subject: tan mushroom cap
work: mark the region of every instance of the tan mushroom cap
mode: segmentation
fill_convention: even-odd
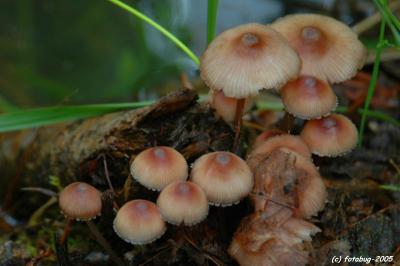
[[[288,112],[297,117],[308,120],[309,119],[319,118],[327,115],[337,107],[337,98],[329,84],[319,79],[309,76],[300,76],[298,79],[288,82],[280,91],[283,103],[287,112]]]
[[[158,146],[147,149],[138,154],[131,165],[131,174],[138,182],[147,188],[154,190],[161,190],[167,185],[177,180],[186,180],[188,176],[188,166],[184,157],[176,150],[170,147],[162,146]]]
[[[334,157],[342,155],[352,150],[356,146],[358,134],[357,129],[350,119],[340,114],[331,114],[330,116],[316,120],[309,120],[304,126],[301,132],[301,137],[308,145],[312,153],[322,156]]]
[[[238,100],[237,98],[229,97],[225,96],[223,92],[224,91],[211,90],[209,92],[209,98],[210,106],[215,109],[217,114],[225,121],[229,123],[233,122],[235,117],[236,107]],[[253,101],[250,96],[245,100],[244,112],[246,112],[251,109],[253,102]]]
[[[277,149],[282,148],[286,148],[295,152],[310,160],[311,160],[311,153],[309,148],[304,140],[298,136],[286,134],[282,134],[274,136],[269,138],[264,142],[255,147],[249,156],[250,157],[261,155],[267,155]]]
[[[82,182],[74,182],[65,187],[62,191],[59,196],[59,205],[62,212],[65,216],[71,219],[80,220],[88,220],[92,219],[101,214],[102,203],[101,200],[101,193],[94,187],[86,183]]]
[[[157,200],[157,204],[159,207],[162,217],[168,222],[176,225],[183,224],[189,226],[194,225],[204,220],[208,214],[208,201],[205,192],[196,184],[192,182],[182,181],[177,181],[170,184],[161,191]]]
[[[272,137],[285,134],[285,132],[281,130],[277,129],[271,129],[263,132],[257,136],[252,146],[254,151],[257,147],[261,145],[266,141]]]
[[[312,14],[297,14],[295,15],[289,15],[281,18],[272,24],[272,27],[283,35],[296,50],[300,56],[302,61],[302,65],[301,74],[314,76],[330,83],[336,83],[344,81],[353,77],[364,64],[366,56],[366,49],[358,39],[357,35],[345,24],[337,20],[327,16]]]
[[[297,217],[308,218],[316,214],[323,209],[327,195],[326,191],[325,186],[321,177],[318,170],[312,162],[299,154],[289,149],[285,148],[279,149],[284,152],[288,153],[295,157],[294,166],[296,169],[297,177],[298,181],[296,185],[296,190],[298,201],[298,205],[295,210],[295,214]]]
[[[259,90],[266,89],[279,88],[289,80],[294,78],[298,75],[301,65],[300,59],[296,53],[290,46],[283,36],[270,27],[254,23],[239,26],[228,30],[222,33],[213,40],[206,50],[201,59],[200,67],[201,77],[210,88],[216,90],[222,90],[227,97],[244,98],[258,94]]]
[[[146,200],[133,200],[124,204],[118,211],[113,224],[114,230],[118,236],[127,242],[133,244],[138,244],[138,245],[151,243],[163,235],[166,230],[166,226],[162,218],[158,208],[154,203]]]
[[[191,174],[192,181],[200,186],[205,192],[210,204],[220,206],[228,206],[236,203],[249,194],[253,185],[253,176],[246,162],[236,155],[232,153],[219,151],[220,152],[214,152],[203,155],[194,162]]]

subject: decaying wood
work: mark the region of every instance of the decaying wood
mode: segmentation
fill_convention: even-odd
[[[2,170],[1,188],[7,190],[5,206],[10,206],[13,201],[13,208],[18,207],[13,200],[18,200],[19,188],[23,186],[48,186],[48,176],[54,175],[59,177],[64,185],[75,180],[86,180],[98,186],[106,188],[104,173],[103,160],[99,160],[101,155],[105,156],[107,162],[111,181],[117,186],[122,186],[129,174],[129,162],[131,157],[147,147],[158,145],[172,146],[181,152],[189,162],[194,158],[206,152],[217,150],[229,150],[232,143],[232,129],[221,120],[215,117],[209,107],[196,102],[197,96],[195,91],[187,89],[182,89],[163,98],[151,106],[136,110],[114,113],[95,118],[53,126],[42,127],[36,130],[0,135],[0,162]],[[19,204],[27,204],[26,201]]]

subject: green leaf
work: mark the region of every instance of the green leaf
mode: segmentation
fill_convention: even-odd
[[[102,115],[107,113],[138,108],[146,106],[152,103],[154,101],[141,101],[143,102],[122,103],[100,104],[83,105],[73,106],[63,106],[39,108],[24,110],[0,114],[0,132],[12,131],[16,130],[36,127],[68,121]]]

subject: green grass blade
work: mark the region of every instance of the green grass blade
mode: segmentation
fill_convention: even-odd
[[[145,101],[141,102],[126,103],[104,104],[83,105],[77,106],[64,106],[30,109],[0,114],[0,132],[4,132],[36,127],[68,121],[97,116],[112,112],[113,112],[138,108],[146,106],[152,103],[154,101]]]
[[[400,192],[400,185],[380,185],[380,188],[393,191]]]
[[[217,18],[218,6],[219,0],[208,0],[208,4],[207,21],[207,43],[209,44],[214,38],[216,34],[216,28]]]
[[[361,121],[359,129],[359,136],[358,145],[362,145],[363,138],[364,134],[367,115],[372,98],[374,94],[375,88],[379,73],[380,60],[381,52],[383,48],[385,40],[384,41],[385,27],[385,21],[383,18],[381,21],[380,28],[379,37],[377,46],[375,59],[372,74],[371,80],[368,89],[368,93],[365,102],[362,115],[361,117]]]
[[[178,47],[190,57],[197,65],[199,64],[199,60],[197,56],[183,43],[176,37],[171,33],[163,27],[142,13],[134,8],[118,0],[107,0],[128,12],[147,23],[160,32],[169,39]]]
[[[391,16],[391,12],[387,2],[386,0],[374,0],[375,5],[377,6],[380,12],[382,17],[382,21],[384,21],[391,31],[394,38],[395,42],[397,46],[400,46],[400,34],[398,29],[397,29]]]
[[[365,110],[360,108],[358,109],[357,110],[357,114],[358,112],[361,116],[365,112],[367,117],[371,117],[382,121],[388,122],[398,127],[400,127],[400,121],[384,113],[383,112],[370,110],[364,111]],[[340,106],[338,106],[336,110],[336,112],[341,113],[348,113],[348,107]]]
[[[400,121],[380,111],[374,111],[370,110],[364,111],[365,110],[360,108],[356,111],[361,115],[365,113],[367,117],[371,117],[376,119],[390,123],[396,126],[400,127]],[[258,109],[265,109],[277,111],[281,111],[284,110],[284,106],[282,102],[280,101],[257,101],[256,105]],[[338,106],[335,111],[335,112],[347,114],[349,110],[349,108],[344,106]]]

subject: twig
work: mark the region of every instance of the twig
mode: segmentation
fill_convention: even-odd
[[[380,22],[381,18],[381,13],[378,11],[373,15],[366,18],[357,23],[352,27],[353,31],[357,33],[359,35],[371,28],[375,25]],[[400,8],[400,1],[393,1],[393,2],[389,4],[389,9],[395,11]]]

